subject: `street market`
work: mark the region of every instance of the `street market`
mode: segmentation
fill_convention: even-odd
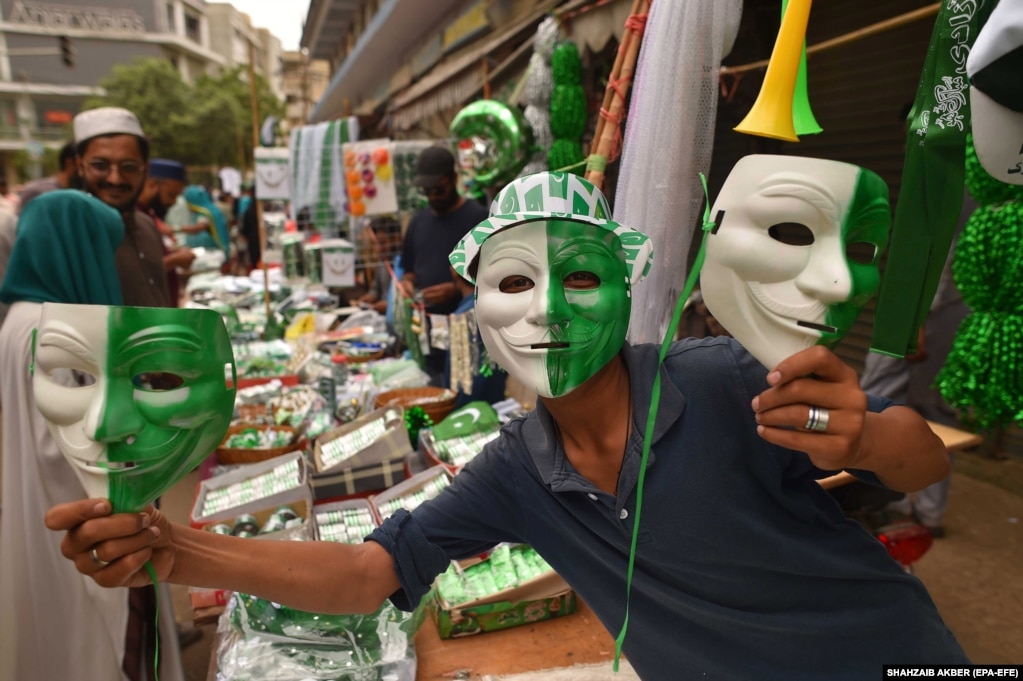
[[[1023,226],[1023,0],[814,4],[809,0],[386,0],[300,2],[301,49],[283,57],[280,40],[238,4],[172,0],[158,10],[2,0],[5,79],[57,32],[63,68],[85,79],[24,130],[23,157],[2,159],[13,192],[0,195],[0,393],[3,466],[0,470],[0,681],[61,678],[206,681],[867,678],[913,668],[1020,673],[1023,649],[1002,639],[1023,589],[1019,575],[1003,575],[998,616],[950,570],[983,523],[960,515],[983,495],[1006,517],[997,540],[1018,551],[1023,411],[1019,267]],[[17,110],[43,103],[45,87],[26,83]],[[981,602],[990,636],[961,614]],[[24,66],[41,83],[64,77]]]

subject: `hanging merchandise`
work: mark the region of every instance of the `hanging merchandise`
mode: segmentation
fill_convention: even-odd
[[[409,213],[413,213],[427,206],[428,202],[421,189],[414,184],[417,160],[420,152],[429,147],[439,145],[440,141],[426,140],[414,141],[393,141],[391,152],[398,211]]]
[[[486,188],[498,186],[514,179],[524,166],[533,152],[533,143],[532,129],[519,109],[494,100],[479,100],[464,107],[455,117],[450,126],[451,135],[457,141],[459,166],[466,177],[466,193],[473,198],[482,198]]]
[[[345,144],[342,148],[342,153],[348,199],[348,212],[355,217],[389,214],[398,211],[398,199],[392,162],[394,155],[391,141],[386,139],[376,139]]]
[[[524,116],[532,128],[536,150],[519,175],[528,175],[547,170],[547,154],[553,143],[553,136],[550,129],[550,103],[554,88],[554,84],[550,61],[560,30],[559,22],[555,17],[549,16],[538,25],[524,87],[525,105]]]
[[[457,392],[468,394],[472,393],[473,371],[472,356],[469,348],[475,341],[470,338],[466,315],[462,314],[450,315],[449,325],[450,343],[450,371],[449,386]]]
[[[343,239],[330,239],[320,242],[320,248],[321,268],[320,275],[323,285],[331,287],[350,287],[355,285],[355,258],[354,247],[351,242]]]
[[[291,200],[291,187],[289,169],[289,149],[283,148],[256,148],[254,152],[255,164],[255,193],[259,200]]]
[[[89,497],[110,499],[114,512],[137,512],[164,493],[215,449],[226,433],[234,410],[236,369],[228,332],[219,314],[213,310],[116,307],[44,303],[33,349],[33,388],[37,406],[54,441],[75,472]],[[80,387],[86,379],[93,381],[91,389]]]
[[[345,172],[342,157],[342,145],[358,139],[359,133],[358,118],[353,117],[301,127],[292,131],[289,141],[290,169],[292,192],[292,214],[296,215],[306,209],[315,228],[321,231],[332,231],[342,224],[347,216],[345,205],[347,201],[344,178]]]
[[[1023,187],[1001,183],[989,174],[978,160],[971,139],[967,145],[966,184],[980,205],[967,222],[956,246],[953,263],[954,282],[971,312],[960,324],[946,362],[936,380],[944,399],[952,406],[960,410],[971,427],[990,429],[1023,423],[1023,267]]]
[[[907,123],[906,153],[885,274],[876,309],[872,351],[900,357],[915,348],[918,330],[925,320],[950,250],[963,200],[965,140],[970,118],[966,71],[963,61],[991,9],[991,2],[982,7],[975,3],[943,3],[938,12],[914,102]]]
[[[636,290],[629,336],[630,342],[659,342],[667,329],[678,292],[686,276],[687,260],[695,226],[700,223],[704,195],[696,173],[709,171],[720,85],[718,75],[722,56],[729,52],[738,30],[742,6],[741,0],[725,0],[699,3],[653,2],[643,39],[630,106],[616,193],[615,219],[626,224],[641,225],[658,249],[659,255],[651,270],[649,284]]]
[[[580,140],[586,129],[588,110],[585,90],[582,86],[581,63],[577,48],[574,43],[566,41],[556,44],[551,59],[551,67],[554,86],[550,104],[550,128],[553,139],[548,155],[548,166],[555,170],[564,170],[583,175],[585,170],[582,166],[584,156]]]

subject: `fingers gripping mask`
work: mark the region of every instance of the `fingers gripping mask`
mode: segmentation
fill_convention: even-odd
[[[864,304],[876,293],[879,285],[878,261],[887,241],[890,222],[887,185],[876,174],[847,163],[801,157],[755,155],[740,159],[727,179],[711,211],[719,225],[707,236],[706,257],[700,276],[703,298],[712,315],[763,364],[771,369],[788,356],[816,344],[834,346],[852,326]]]
[[[527,222],[490,236],[481,248],[478,271],[476,313],[482,337],[489,354],[512,376],[544,397],[559,397],[571,392],[600,370],[619,352],[625,339],[631,307],[629,275],[621,242],[616,233],[566,219]]]
[[[225,434],[234,408],[236,370],[229,338],[219,314],[211,310],[111,307],[46,303],[35,338],[33,385],[37,407],[48,423],[49,431],[80,479],[89,497],[110,498],[115,511],[137,511],[157,498],[213,451]]]

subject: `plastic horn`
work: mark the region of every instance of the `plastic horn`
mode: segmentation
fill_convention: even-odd
[[[807,64],[805,38],[804,38],[796,80],[793,102],[793,123],[797,135],[803,135],[820,134],[822,130],[811,109],[808,93],[807,76]],[[789,0],[782,0],[782,17],[784,17]]]
[[[790,0],[783,18],[760,92],[751,110],[735,130],[742,133],[795,142],[799,141],[793,122],[793,101],[811,4],[811,0]]]

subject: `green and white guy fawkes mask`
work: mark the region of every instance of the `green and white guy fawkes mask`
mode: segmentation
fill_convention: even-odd
[[[831,347],[851,328],[864,304],[876,293],[879,285],[878,259],[887,243],[890,221],[887,186],[878,175],[851,164],[803,157],[755,155],[742,158],[731,171],[711,211],[719,225],[707,236],[706,257],[700,276],[702,294],[709,311],[744,347],[769,369],[791,355],[818,343]]]
[[[473,229],[451,254],[450,261],[460,275],[476,282],[476,316],[482,338],[491,357],[512,376],[544,397],[560,397],[579,387],[608,363],[620,351],[626,335],[631,307],[631,288],[648,271],[653,253],[647,236],[610,220],[605,197],[591,184],[572,174],[549,172],[522,177],[509,184],[494,200],[489,218]]]
[[[33,385],[37,407],[47,421],[51,435],[75,471],[89,497],[110,499],[115,511],[137,511],[157,498],[213,451],[226,433],[234,407],[236,370],[230,341],[220,315],[211,310],[114,307],[45,303],[35,336]]]

